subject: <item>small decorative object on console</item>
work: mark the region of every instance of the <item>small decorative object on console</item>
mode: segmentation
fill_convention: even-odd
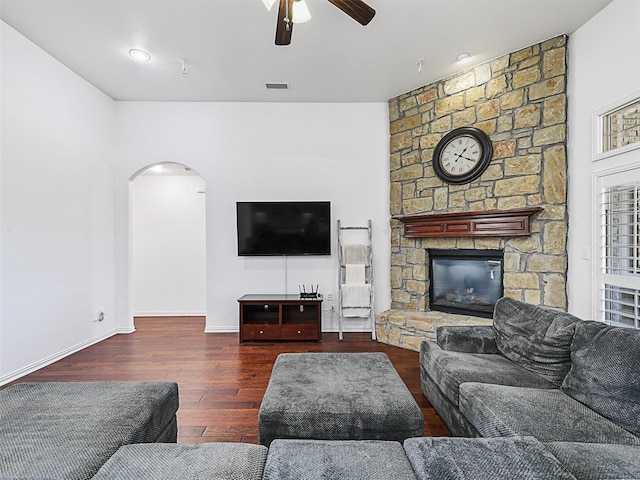
[[[299,286],[300,294],[300,298],[303,299],[315,299],[319,298],[318,289],[319,291],[319,285],[315,285],[315,291],[314,289],[313,283],[310,287],[312,289],[308,292],[307,293],[305,285]]]

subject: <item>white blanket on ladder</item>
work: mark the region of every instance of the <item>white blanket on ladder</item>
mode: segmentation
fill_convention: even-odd
[[[363,244],[347,244],[342,246],[343,252],[343,262],[345,265],[350,264],[357,264],[368,265],[368,246]]]
[[[371,285],[367,284],[346,284],[342,286],[342,317],[368,317],[370,312],[370,301]]]
[[[358,284],[360,285],[365,284],[366,278],[366,269],[365,265],[355,264],[346,264],[345,267],[345,284]]]
[[[370,313],[370,308],[342,308],[342,316],[345,318],[355,318],[353,317],[361,318],[365,318],[369,317]]]

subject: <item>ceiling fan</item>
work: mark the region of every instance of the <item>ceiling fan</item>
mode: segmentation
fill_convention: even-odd
[[[275,42],[276,45],[290,45],[294,23],[293,20],[293,5],[296,0],[279,0],[279,6]],[[370,22],[375,15],[375,10],[361,0],[327,0],[331,3],[358,22],[364,26]]]

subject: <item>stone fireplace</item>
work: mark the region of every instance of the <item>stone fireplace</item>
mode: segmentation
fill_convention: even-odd
[[[560,36],[490,61],[389,100],[390,129],[391,309],[377,315],[376,328],[379,341],[416,350],[423,339],[433,339],[437,326],[452,324],[490,324],[492,320],[467,312],[444,312],[431,309],[432,277],[428,262],[428,252],[434,249],[499,251],[503,253],[503,295],[535,304],[566,310],[567,228],[566,193],[566,36]],[[454,128],[474,126],[488,134],[493,144],[493,153],[490,165],[478,179],[466,184],[447,184],[435,176],[432,163],[433,150],[441,138]],[[499,217],[502,212],[526,212],[527,232],[460,227],[459,222],[475,214]],[[448,227],[433,226],[445,216]],[[417,218],[422,224],[408,227]],[[476,226],[476,220],[468,220],[468,226]]]

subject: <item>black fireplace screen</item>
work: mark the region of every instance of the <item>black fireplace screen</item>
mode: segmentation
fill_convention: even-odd
[[[429,279],[430,309],[443,312],[472,315],[491,318],[496,301],[503,296],[503,251],[497,250],[457,250],[429,249],[428,253],[429,259]]]

